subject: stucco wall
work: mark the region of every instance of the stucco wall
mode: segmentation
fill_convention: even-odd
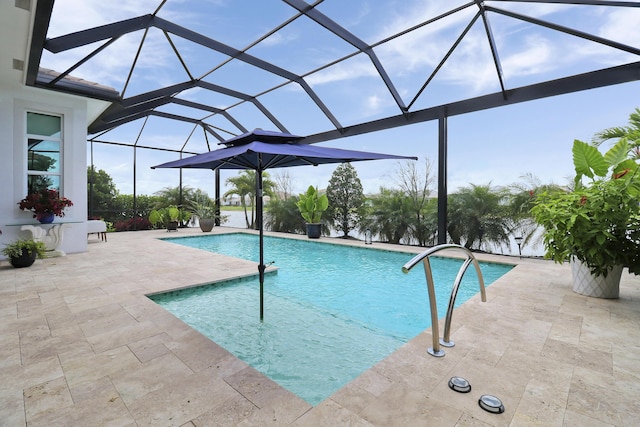
[[[86,143],[87,101],[82,98],[23,86],[15,87],[0,87],[0,175],[0,244],[6,244],[20,237],[28,237],[31,233],[20,230],[20,224],[32,223],[37,224],[31,213],[21,211],[17,204],[27,193],[26,171],[25,124],[25,110],[63,115],[63,137],[62,160],[63,167],[62,186],[63,195],[73,201],[74,206],[66,209],[64,218],[56,217],[55,222],[68,222],[60,249],[67,253],[87,251],[86,219],[87,211]]]

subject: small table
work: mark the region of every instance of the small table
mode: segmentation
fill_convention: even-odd
[[[67,221],[65,222],[57,222],[49,224],[37,224],[33,223],[25,224],[7,224],[7,226],[19,226],[21,230],[30,232],[33,240],[43,242],[46,249],[45,257],[53,257],[64,256],[67,254],[59,248],[63,240],[63,230],[73,223],[80,223],[80,221]]]

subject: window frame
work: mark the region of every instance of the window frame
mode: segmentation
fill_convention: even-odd
[[[64,115],[62,114],[28,108],[24,110],[24,118],[23,147],[25,154],[25,166],[27,193],[29,193],[29,181],[31,176],[55,177],[58,184],[55,188],[61,196],[64,194],[63,182],[64,172]],[[56,172],[32,170],[29,167],[29,139],[38,139],[56,142],[59,144],[58,159],[58,167]],[[28,133],[29,125],[29,114],[35,114],[59,118],[60,131],[58,136],[45,135],[41,134]]]

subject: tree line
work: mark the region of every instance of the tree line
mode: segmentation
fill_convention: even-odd
[[[398,163],[389,180],[391,185],[381,187],[376,194],[365,195],[355,167],[348,163],[340,164],[334,171],[325,190],[329,201],[329,208],[322,215],[323,231],[328,234],[333,230],[344,238],[369,230],[377,241],[399,244],[430,246],[437,244],[437,196],[434,189],[435,179],[427,159],[422,165],[410,161]],[[516,235],[523,236],[525,245],[533,236],[536,227],[529,212],[537,193],[561,187],[553,185],[541,185],[535,177],[525,176],[523,182],[504,187],[472,184],[448,195],[448,210],[447,241],[475,250],[493,252],[502,247],[509,247],[511,238]],[[93,170],[88,167],[89,216],[102,218],[111,224],[113,229],[120,231],[152,228],[147,219],[152,210],[170,206],[187,207],[194,201],[212,200],[204,191],[186,186],[165,188],[151,195],[138,195],[134,203],[133,195],[120,194],[108,173],[103,170]],[[269,198],[265,204],[264,225],[267,230],[290,233],[305,234],[305,223],[296,205],[299,198],[293,191],[293,180],[285,169],[275,173],[273,178],[267,171],[263,176],[263,192]],[[227,188],[224,197],[236,195],[243,210],[247,228],[258,228],[255,213],[255,171],[244,170],[226,180]]]
[[[431,171],[431,164],[427,159],[423,165],[412,162],[398,163],[389,181],[392,185],[381,187],[376,194],[364,195],[361,183],[354,168],[348,163],[337,166],[326,189],[330,207],[323,216],[326,234],[332,229],[345,238],[349,238],[351,232],[365,233],[368,229],[377,241],[399,244],[430,246],[437,244],[438,216],[437,195],[434,188],[435,178]],[[506,187],[471,184],[448,195],[448,208],[447,241],[478,251],[496,252],[501,248],[509,248],[513,237],[522,237],[525,245],[535,239],[537,227],[529,212],[538,194],[545,191],[565,191],[563,187],[553,184],[543,185],[534,176],[526,175],[521,182]],[[297,195],[286,197],[275,197],[268,204],[266,227],[274,231],[304,233],[305,226],[296,209]]]

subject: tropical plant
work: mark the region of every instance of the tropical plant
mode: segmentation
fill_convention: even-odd
[[[185,185],[186,186],[167,187],[155,192],[154,195],[160,197],[161,201],[159,205],[154,207],[157,209],[171,205],[181,207],[188,206],[189,203],[196,198],[196,194],[202,190],[197,190]]]
[[[472,184],[468,187],[463,187],[457,192],[449,196],[448,202],[449,214],[448,233],[454,243],[462,245],[469,249],[481,249],[485,246],[498,245],[509,245],[510,225],[510,218],[506,203],[508,192],[504,189],[495,189],[488,185],[478,185]]]
[[[316,224],[321,222],[323,212],[327,211],[328,205],[328,199],[326,194],[320,194],[316,188],[312,186],[309,186],[306,192],[299,195],[299,199],[296,205],[298,208],[302,217],[309,224]]]
[[[576,171],[575,190],[568,192],[544,192],[538,198],[532,210],[535,220],[545,228],[544,243],[547,257],[559,263],[566,261],[572,256],[587,266],[593,275],[606,277],[614,266],[627,266],[630,273],[640,274],[640,175],[638,163],[631,157],[628,140],[622,138],[603,155],[595,146],[578,140],[574,141],[572,150],[574,166]],[[585,177],[590,179],[586,185],[582,182]]]
[[[22,256],[23,252],[27,252],[31,255],[35,252],[37,258],[43,258],[46,250],[45,244],[41,241],[37,241],[32,239],[19,239],[11,243],[6,245],[0,252],[5,256],[9,258],[17,258]]]
[[[538,195],[544,192],[567,191],[567,188],[556,184],[543,184],[538,177],[531,174],[527,174],[521,177],[523,181],[513,184],[509,186],[510,193],[508,197],[508,202],[509,216],[512,222],[512,231],[514,235],[522,238],[521,245],[523,247],[529,244],[537,245],[542,243],[542,237],[540,233],[541,228],[534,219],[531,213],[531,209],[535,204],[536,199]]]
[[[365,199],[361,182],[354,167],[349,163],[341,163],[334,171],[329,181],[326,193],[329,205],[328,212],[333,228],[337,231],[342,233],[342,237],[346,238],[351,230],[357,229],[360,224],[362,216]]]
[[[593,143],[597,146],[606,141],[613,139],[622,139],[626,140],[628,144],[627,147],[629,158],[637,160],[640,159],[640,109],[636,108],[634,112],[630,114],[629,121],[629,126],[623,127],[613,127],[596,133],[593,139]]]
[[[168,224],[172,222],[177,223],[185,223],[189,221],[191,217],[191,213],[185,210],[181,209],[176,206],[172,205],[165,208],[152,210],[149,215],[149,221],[155,226],[160,224],[163,226],[168,226]]]
[[[207,196],[197,198],[189,203],[188,208],[189,211],[200,219],[212,219],[216,217],[216,211],[214,202]]]
[[[68,198],[60,196],[58,191],[54,189],[45,189],[38,192],[28,194],[28,195],[18,203],[20,210],[29,210],[33,212],[33,216],[34,218],[42,214],[52,214],[56,216],[63,217],[65,216],[64,209],[74,205]]]
[[[241,205],[245,215],[245,220],[247,228],[255,228],[257,224],[255,220],[255,210],[254,210],[256,194],[256,171],[252,170],[241,170],[237,176],[228,178],[225,182],[230,185],[230,189],[224,193],[224,197],[235,195],[239,196]],[[269,174],[263,171],[263,179],[262,183],[263,187],[263,194],[272,196],[275,183],[269,179]],[[249,199],[249,204],[251,207],[251,218],[249,218],[247,207],[247,196]]]
[[[380,193],[370,198],[367,219],[364,223],[365,228],[369,228],[374,235],[378,235],[381,241],[398,244],[409,237],[408,233],[410,228],[411,210],[409,201],[403,191],[396,189],[392,189],[380,188]]]
[[[298,196],[288,196],[286,199],[277,197],[272,197],[267,206],[265,216],[265,226],[272,231],[292,233],[300,234],[304,234],[306,226],[304,221],[297,206]]]
[[[189,204],[189,211],[199,219],[200,227],[203,231],[211,231],[211,230],[215,224],[216,219],[223,223],[227,221],[228,217],[221,215],[217,212],[215,204],[206,194],[199,195],[199,196]]]
[[[412,241],[421,246],[437,245],[438,219],[438,203],[436,198],[430,198],[420,211],[420,217],[413,217],[410,222],[410,234]]]

